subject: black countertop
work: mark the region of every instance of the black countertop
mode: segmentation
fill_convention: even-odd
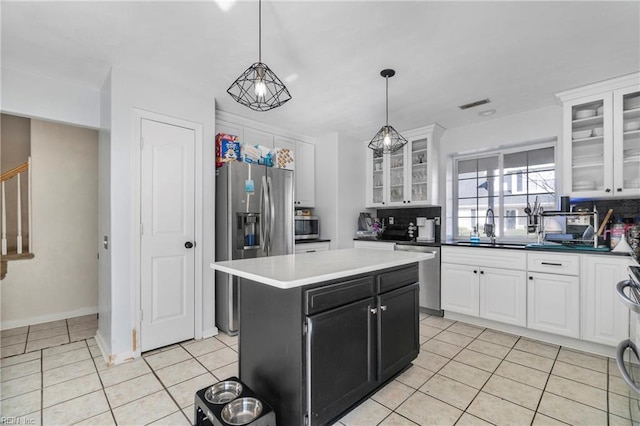
[[[630,257],[633,256],[629,253],[593,250],[577,248],[563,248],[541,247],[528,247],[524,244],[518,243],[497,243],[493,244],[488,242],[473,243],[466,241],[447,241],[441,244],[444,246],[469,247],[475,247],[495,249],[508,249],[534,251],[555,252],[562,254],[587,254],[604,255],[625,257],[626,256]]]
[[[295,244],[314,243],[326,242],[330,242],[332,240],[328,239],[305,239],[301,240],[295,240]]]

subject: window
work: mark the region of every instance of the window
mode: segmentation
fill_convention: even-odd
[[[506,150],[474,157],[462,157],[454,158],[455,173],[454,178],[454,238],[466,240],[475,226],[480,233],[489,207],[494,211],[497,237],[505,239],[520,239],[527,238],[527,216],[524,211],[528,203],[532,205],[536,199],[545,210],[556,210],[555,150],[554,144],[546,143],[535,148]]]

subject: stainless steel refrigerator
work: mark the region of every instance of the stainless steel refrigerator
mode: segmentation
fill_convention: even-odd
[[[228,162],[216,171],[216,261],[243,259],[294,253],[294,226],[293,175],[292,171],[239,162]],[[227,334],[236,334],[238,330],[238,278],[216,270],[215,274],[216,302],[216,326]]]

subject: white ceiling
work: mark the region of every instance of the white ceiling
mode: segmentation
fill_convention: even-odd
[[[76,1],[15,2],[2,0],[2,66],[99,89],[112,64],[155,75],[215,96],[218,109],[307,135],[337,130],[363,140],[371,138],[384,123],[385,86],[379,70],[394,67],[397,76],[389,80],[389,123],[401,131],[437,122],[447,129],[554,104],[555,92],[640,70],[640,1],[548,2],[314,1],[263,1],[262,58],[288,86],[293,98],[281,108],[259,114],[235,103],[225,91],[238,75],[258,59],[258,1],[239,1],[226,13],[212,1],[182,2],[114,2]],[[485,98],[491,98],[492,104],[461,112],[459,105]],[[477,112],[493,107],[498,111],[493,117],[479,117]]]

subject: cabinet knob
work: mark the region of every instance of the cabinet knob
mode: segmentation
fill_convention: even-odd
[[[371,308],[370,310],[372,314],[375,314],[373,315],[377,314],[378,310],[377,308]]]
[[[381,311],[385,311],[387,310],[387,306],[386,305],[382,305],[381,307],[380,305],[380,309]]]
[[[529,280],[533,280],[533,277],[531,276],[529,276]]]
[[[610,188],[606,188],[605,191],[606,192],[608,193],[612,191],[611,190]]]
[[[407,203],[410,203],[411,201],[412,200],[408,200]]]
[[[622,188],[617,188],[617,192],[622,192]]]
[[[472,271],[476,274],[477,274],[477,270]]]
[[[382,202],[383,206],[385,203],[386,202]]]
[[[406,201],[402,200],[404,201],[402,202],[406,204]]]
[[[483,272],[481,269],[480,274],[484,274],[484,270]]]

